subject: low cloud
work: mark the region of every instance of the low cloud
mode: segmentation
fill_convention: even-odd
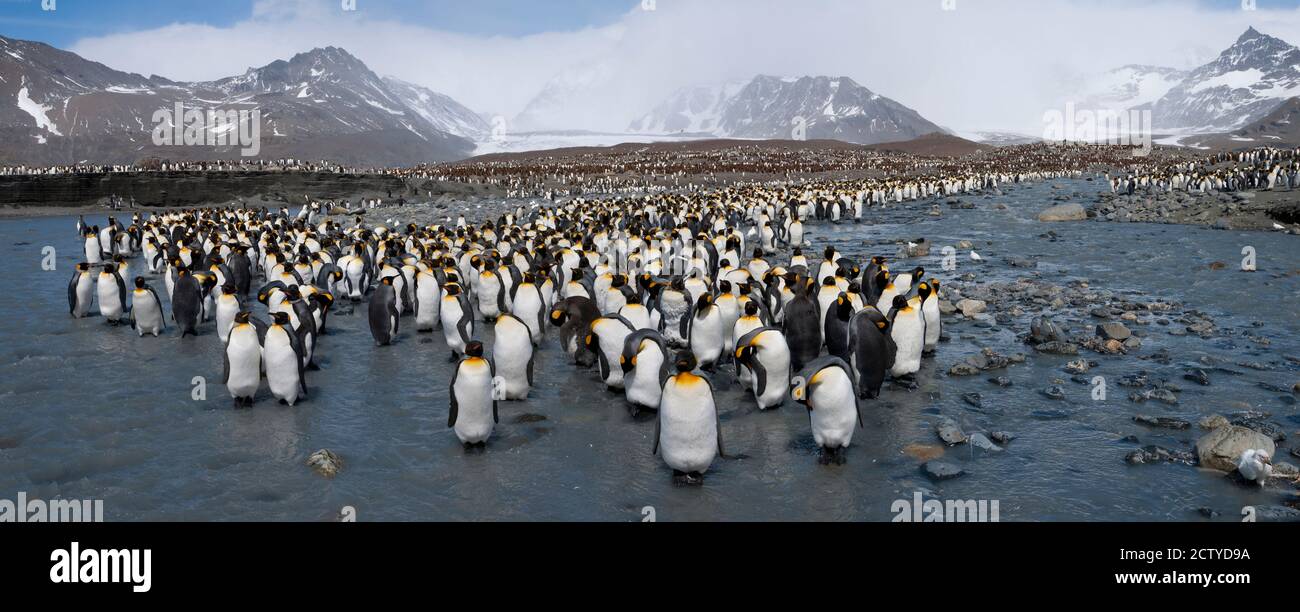
[[[1249,26],[1293,42],[1300,42],[1300,10],[1267,9],[1262,0],[1257,11],[1211,9],[1184,2],[1043,0],[656,0],[653,11],[642,10],[640,0],[629,0],[629,11],[613,25],[516,37],[465,35],[367,15],[363,2],[355,13],[342,11],[337,2],[260,1],[248,18],[225,28],[181,22],[157,29],[82,39],[71,50],[115,68],[181,80],[207,80],[231,75],[320,46],[344,47],[382,75],[391,75],[444,92],[479,112],[515,118],[550,83],[560,83],[543,119],[557,127],[618,131],[679,87],[746,79],[758,74],[847,76],[878,93],[902,102],[939,124],[958,129],[999,129],[1038,133],[1044,111],[1061,105],[1063,95],[1075,90],[1087,75],[1130,63],[1189,68],[1211,60]]]

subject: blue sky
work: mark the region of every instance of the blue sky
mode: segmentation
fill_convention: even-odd
[[[84,37],[151,29],[177,22],[196,23],[226,27],[252,16],[254,0],[54,0],[55,12],[42,11],[42,0],[0,0],[0,33],[15,38],[40,41],[65,48]],[[431,28],[466,34],[516,36],[552,31],[566,31],[612,23],[638,4],[640,0],[356,0],[358,9],[370,18],[399,20]],[[341,0],[319,0],[320,6],[342,10]]]

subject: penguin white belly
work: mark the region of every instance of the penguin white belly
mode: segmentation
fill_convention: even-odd
[[[735,299],[731,299],[722,298],[716,301],[721,317],[721,331],[723,342],[723,353],[730,353],[735,347],[736,338],[731,333],[734,329],[737,322],[740,316],[740,309]]]
[[[299,365],[297,356],[287,336],[290,332],[283,328],[278,329],[273,328],[266,333],[264,356],[266,363],[266,370],[268,385],[273,395],[278,399],[283,400],[291,406],[295,404],[300,393],[299,378]]]
[[[636,330],[652,329],[651,324],[650,315],[647,309],[643,306],[639,304],[630,304],[623,307],[616,313],[622,316],[630,322]]]
[[[717,454],[717,421],[715,404],[708,383],[692,375],[685,383],[679,381],[680,375],[667,381],[663,389],[660,407],[660,452],[665,462],[670,468],[682,472],[703,474],[708,470]]]
[[[940,312],[937,297],[926,301],[922,308],[922,312],[925,319],[925,333],[924,352],[933,352],[937,347],[941,334]]]
[[[111,320],[118,320],[123,314],[116,278],[111,275],[101,275],[96,284],[97,294],[99,302],[101,315]]]
[[[93,266],[102,263],[102,253],[99,245],[98,238],[87,238],[84,244],[84,250],[86,261]]]
[[[533,345],[526,326],[521,326],[519,322],[504,316],[496,325],[492,353],[496,368],[497,376],[504,379],[504,400],[527,400],[530,389],[528,366],[533,356]]]
[[[502,314],[499,307],[498,296],[503,287],[499,279],[495,274],[482,276],[478,283],[475,291],[478,301],[480,312],[485,319],[493,319]]]
[[[241,309],[238,300],[231,296],[225,296],[224,294],[217,304],[216,311],[216,324],[219,337],[222,342],[225,342],[234,323],[234,319]]]
[[[475,444],[488,441],[493,431],[494,426],[492,396],[492,383],[490,369],[485,361],[478,359],[461,363],[454,390],[457,402],[457,417],[454,427],[455,433],[463,444]]]
[[[544,328],[539,318],[539,313],[543,312],[543,299],[536,287],[531,285],[521,285],[516,294],[511,313],[520,318],[528,328],[533,343],[539,343],[543,340]]]
[[[416,290],[417,297],[416,322],[417,331],[433,331],[439,322],[441,293],[433,277],[421,277]]]
[[[664,356],[657,346],[649,346],[636,355],[636,365],[625,380],[626,396],[629,401],[637,406],[657,410],[660,405],[662,390],[660,383],[660,373],[664,360]]]
[[[95,282],[93,278],[90,274],[82,273],[78,280],[76,288],[76,298],[77,302],[73,314],[77,318],[82,318],[86,316],[91,309],[95,292]]]
[[[132,314],[135,319],[135,325],[139,336],[150,334],[156,337],[161,333],[164,325],[164,316],[157,302],[147,290],[135,294],[132,307]]]
[[[227,387],[232,396],[238,398],[251,398],[255,396],[260,384],[262,365],[262,351],[258,341],[256,331],[250,327],[233,334],[226,349],[230,368]]]
[[[891,375],[898,377],[916,373],[920,368],[921,361],[924,344],[924,325],[915,309],[897,315],[891,333],[897,347],[894,367],[891,370]]]
[[[699,363],[707,366],[716,364],[721,356],[723,350],[722,317],[715,306],[704,318],[696,318],[691,322],[690,347]]]
[[[857,422],[857,406],[852,383],[843,369],[835,366],[823,370],[813,377],[817,385],[810,402],[813,408],[810,415],[814,440],[820,447],[834,449],[845,448],[850,445]]]
[[[760,410],[780,407],[784,402],[790,388],[790,375],[791,355],[782,335],[770,331],[761,335],[768,335],[779,336],[780,341],[772,341],[764,342],[758,356],[766,375],[765,388],[762,394],[758,394],[756,377],[750,376],[754,379],[752,387]]]
[[[442,306],[440,310],[440,317],[442,325],[444,338],[448,347],[458,353],[463,353],[466,346],[466,342],[461,337],[458,325],[461,320],[466,314],[462,312],[461,303],[454,296],[443,297]],[[471,337],[473,336],[472,321],[467,330]]]

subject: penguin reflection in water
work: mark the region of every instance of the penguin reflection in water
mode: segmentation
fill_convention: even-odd
[[[500,423],[497,405],[503,381],[498,380],[494,362],[483,357],[484,347],[480,341],[470,341],[465,348],[465,358],[459,361],[451,380],[449,391],[450,403],[448,427],[453,428],[458,438],[467,450],[482,449],[492,434],[495,424]]]
[[[675,481],[690,484],[702,484],[704,474],[717,456],[725,456],[718,412],[714,401],[712,384],[706,379],[693,373],[698,363],[692,352],[683,351],[677,354],[674,363],[675,375],[664,374],[663,388],[654,438],[653,452],[661,455],[666,463],[673,471]]]

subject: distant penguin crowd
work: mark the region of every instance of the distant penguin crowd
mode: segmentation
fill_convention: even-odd
[[[103,228],[77,221],[85,255],[68,285],[69,314],[80,319],[97,310],[111,325],[129,325],[140,336],[214,337],[223,344],[222,380],[237,408],[252,407],[263,389],[287,407],[305,401],[336,301],[358,302],[377,348],[400,351],[403,332],[441,336],[452,369],[447,426],[467,449],[480,449],[491,442],[501,402],[526,401],[536,383],[535,354],[544,350],[560,350],[577,369],[592,369],[607,389],[622,394],[632,415],[656,415],[652,449],[682,482],[697,483],[725,451],[714,389],[725,378],[734,378],[761,410],[777,410],[792,402],[808,410],[810,433],[826,464],[843,464],[856,430],[864,426],[860,403],[878,397],[887,381],[914,388],[914,376],[943,340],[939,282],[921,268],[894,269],[884,256],[855,261],[829,245],[816,249],[807,238],[812,223],[855,223],[876,198],[836,192],[829,183],[803,186],[761,186],[523,205],[475,226],[462,218],[442,224],[373,225],[308,204],[294,215],[287,209],[217,208],[136,213],[125,226],[112,217]],[[255,302],[264,306],[265,319],[254,315]],[[481,339],[491,326],[491,348]]]

